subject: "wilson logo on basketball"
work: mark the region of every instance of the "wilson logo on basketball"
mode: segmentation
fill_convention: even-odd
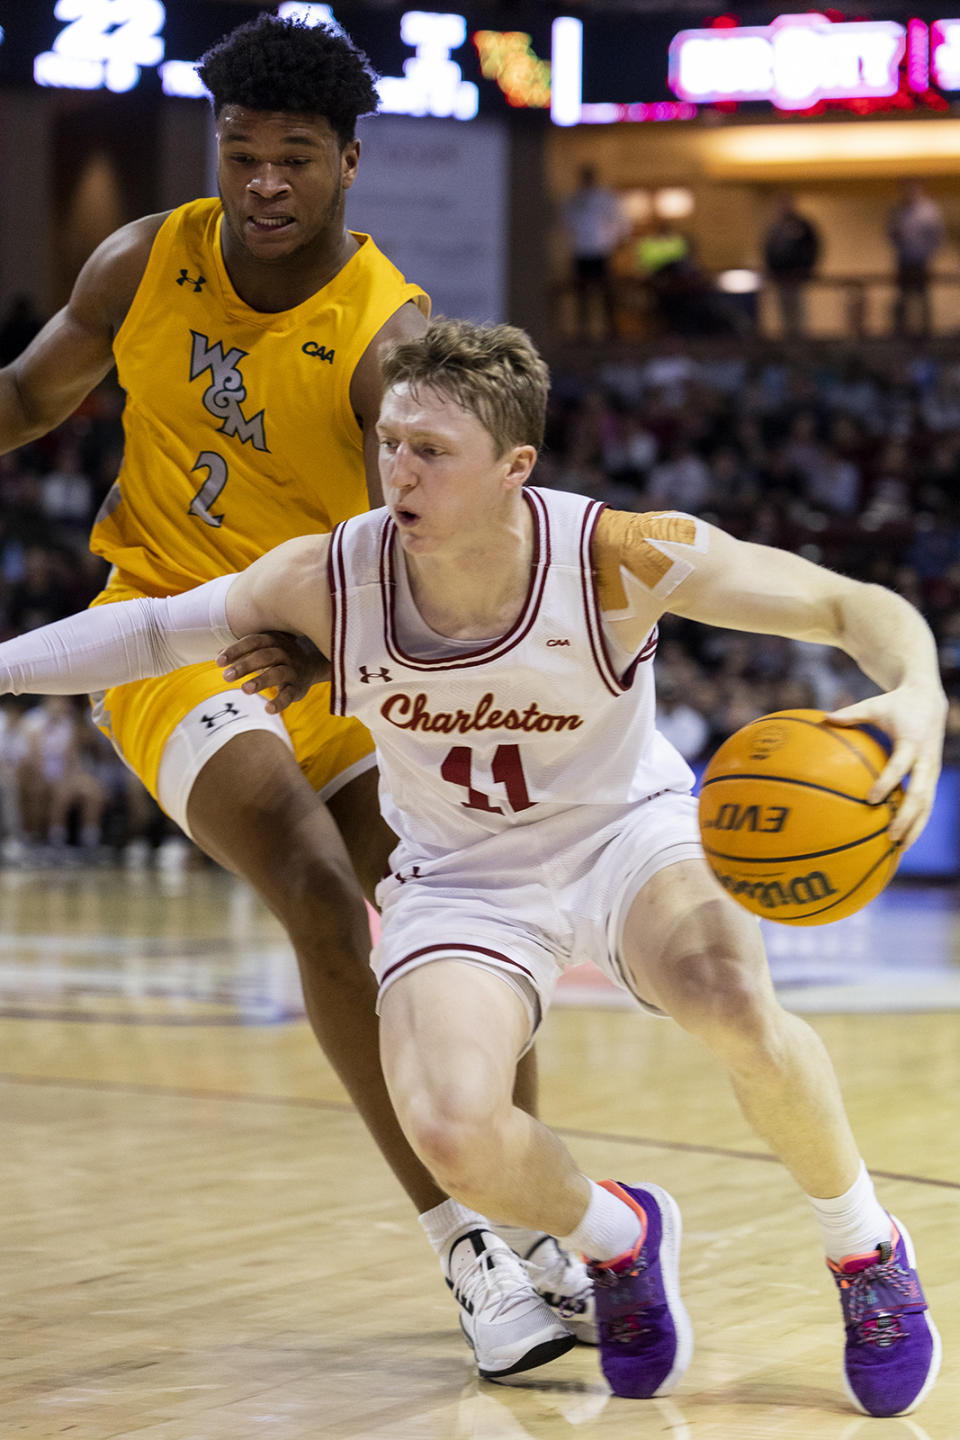
[[[754,881],[714,871],[720,883],[734,898],[753,901],[751,908],[759,907],[763,910],[773,911],[779,908],[817,904],[838,893],[824,871],[818,870],[804,875],[799,875],[784,883],[777,881]]]

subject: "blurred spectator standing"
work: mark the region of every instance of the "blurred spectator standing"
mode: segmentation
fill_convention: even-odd
[[[660,217],[652,227],[637,237],[634,246],[634,257],[637,271],[647,278],[652,280],[664,267],[681,265],[690,258],[692,249],[690,238],[669,219]]]
[[[597,299],[600,303],[604,339],[617,335],[617,310],[614,278],[611,263],[613,254],[629,233],[630,226],[620,200],[614,191],[600,184],[594,165],[583,165],[580,170],[578,186],[565,202],[562,212],[562,221],[568,236],[572,263],[572,280],[577,303],[577,323],[579,338],[590,338],[593,332],[592,310]]]
[[[936,253],[945,239],[945,225],[940,207],[926,193],[920,182],[913,180],[904,182],[901,200],[888,216],[888,236],[896,258],[896,294],[893,313],[893,327],[895,335],[928,338],[931,332],[931,311],[929,293],[930,267]]]
[[[632,248],[633,273],[644,281],[649,296],[651,313],[659,333],[684,337],[711,336],[730,334],[746,335],[752,327],[749,317],[717,287],[715,279],[701,264],[693,237],[682,231],[670,217],[658,217],[651,227],[635,238]]]
[[[779,192],[776,213],[765,234],[763,244],[764,265],[777,301],[781,330],[785,339],[797,339],[806,333],[806,289],[820,257],[821,239],[815,224],[797,210],[793,196],[788,192]]]

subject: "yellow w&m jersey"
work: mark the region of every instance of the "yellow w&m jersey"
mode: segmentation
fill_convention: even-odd
[[[361,429],[350,405],[350,379],[367,346],[389,317],[411,299],[427,314],[430,303],[421,288],[408,282],[367,235],[355,235],[360,247],[336,276],[312,297],[290,310],[268,314],[251,309],[234,291],[220,252],[220,200],[203,198],[172,211],[159,229],[142,279],[114,345],[119,381],[125,391],[123,463],[94,525],[90,547],[116,567],[105,600],[130,591],[152,595],[179,592],[224,573],[242,569],[270,548],[299,534],[323,532],[368,507]]]

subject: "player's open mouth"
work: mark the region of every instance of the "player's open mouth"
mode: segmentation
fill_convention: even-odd
[[[248,222],[253,229],[259,234],[274,234],[283,231],[294,223],[293,217],[285,215],[273,217],[262,217],[250,216]]]
[[[420,517],[413,512],[403,509],[397,509],[394,513],[395,519],[398,524],[402,526],[409,526],[417,522]]]

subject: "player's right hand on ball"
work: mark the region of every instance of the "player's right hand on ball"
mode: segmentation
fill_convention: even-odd
[[[878,803],[898,782],[907,781],[905,797],[889,830],[890,840],[906,849],[920,836],[932,809],[941,765],[947,709],[946,698],[940,688],[906,685],[845,707],[826,716],[827,721],[838,726],[864,724],[876,726],[890,737],[892,750],[886,765],[867,797],[870,803]]]
[[[235,681],[248,677],[241,687],[246,694],[275,692],[266,702],[266,711],[271,714],[277,714],[304,697],[313,685],[329,678],[330,664],[320,651],[302,638],[282,632],[269,632],[245,636],[217,655],[217,663],[224,669],[224,680]]]

